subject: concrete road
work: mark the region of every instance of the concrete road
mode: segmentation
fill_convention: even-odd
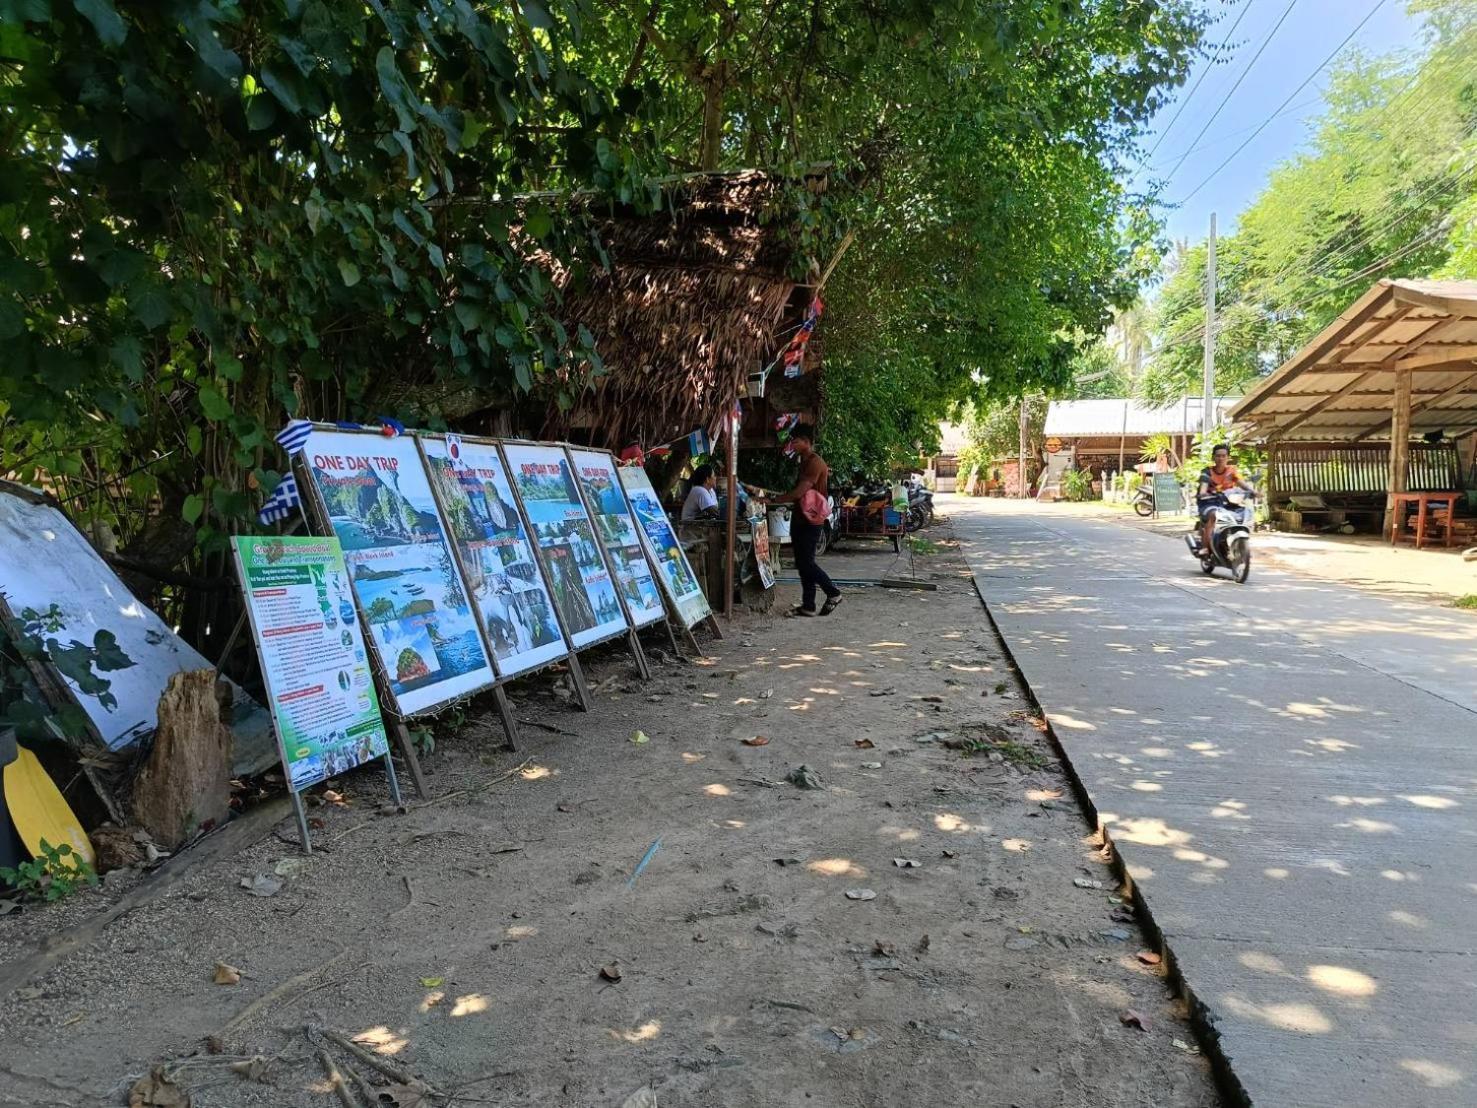
[[[1052,506],[951,498],[942,510],[953,517],[981,594],[1141,893],[1236,1080],[1257,1108],[1477,1105],[1477,616],[1381,597],[1255,564],[1248,585],[1203,576],[1181,542],[1116,520],[1080,518]]]

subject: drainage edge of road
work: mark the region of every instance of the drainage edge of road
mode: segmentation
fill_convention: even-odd
[[[1109,863],[1121,887],[1127,889],[1140,925],[1162,956],[1167,978],[1177,995],[1183,997],[1188,1007],[1190,1024],[1202,1053],[1210,1063],[1214,1079],[1222,1096],[1231,1104],[1251,1108],[1252,1102],[1223,1049],[1213,1013],[1186,980],[1177,960],[1154,916],[1148,901],[1128,871],[1127,864],[1103,821],[1086,785],[1018,661],[1008,639],[1002,631],[980,586],[978,574],[971,573],[972,583],[992,631],[1017,680],[1045,726],[1045,732],[1063,767],[1088,826],[1100,837],[1108,855]]]

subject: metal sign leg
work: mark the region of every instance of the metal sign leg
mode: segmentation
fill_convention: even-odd
[[[302,848],[305,855],[311,855],[312,851],[310,832],[305,811],[300,794],[295,790],[290,790],[295,813],[299,829]]]
[[[651,672],[637,631],[633,628],[628,634],[628,640],[630,644],[639,674],[643,680],[647,681],[651,680]]]
[[[662,621],[668,636],[671,649],[674,658],[681,658],[681,651],[678,640],[670,618]]]
[[[592,709],[592,702],[583,671],[576,653],[572,651],[568,658],[571,677],[573,681],[581,709],[588,712]]]
[[[399,809],[403,804],[397,776],[391,754],[387,751],[384,757],[384,762],[393,804]]]
[[[396,735],[401,748],[402,755],[405,759],[410,770],[413,783],[418,795],[425,800],[429,795],[416,751],[406,726],[402,720],[396,724]]]
[[[502,686],[496,686],[493,691],[494,700],[505,732],[507,750],[518,751],[516,722],[508,699]]]

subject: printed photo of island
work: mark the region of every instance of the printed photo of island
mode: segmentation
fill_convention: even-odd
[[[577,479],[594,514],[596,524],[615,570],[616,579],[632,619],[638,628],[660,620],[666,615],[663,599],[641,546],[639,537],[618,478],[614,460],[609,453],[589,450],[571,449],[569,453],[574,463]]]
[[[349,432],[314,431],[304,451],[334,532],[342,542],[357,603],[371,629],[371,638],[389,680],[399,714],[408,717],[490,685],[495,679],[415,441],[407,437],[384,438]]]
[[[661,570],[663,583],[673,604],[686,626],[690,628],[709,615],[711,610],[667,517],[645,472],[639,468],[627,467],[619,470],[619,477],[635,517],[642,529],[642,540],[647,554]]]
[[[422,439],[436,493],[450,527],[470,589],[500,674],[507,676],[528,672],[567,655],[567,648],[556,618],[554,604],[535,559],[533,546],[522,523],[504,466],[495,445],[461,441],[459,464],[453,461],[446,440]]]
[[[568,459],[560,447],[504,443],[503,450],[558,608],[574,648],[580,648],[626,629],[626,617],[616,593],[615,586],[596,541],[594,529],[574,481]]]

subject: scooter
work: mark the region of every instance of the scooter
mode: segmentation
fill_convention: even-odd
[[[1250,541],[1253,524],[1253,495],[1237,487],[1222,494],[1224,505],[1214,508],[1211,550],[1207,551],[1202,545],[1200,528],[1196,528],[1184,536],[1192,555],[1198,560],[1203,573],[1210,575],[1218,568],[1227,568],[1236,582],[1244,584],[1249,576],[1251,561]]]
[[[927,526],[932,522],[934,517],[933,494],[926,486],[920,477],[911,476],[904,481],[909,503],[907,529],[911,532]]]

